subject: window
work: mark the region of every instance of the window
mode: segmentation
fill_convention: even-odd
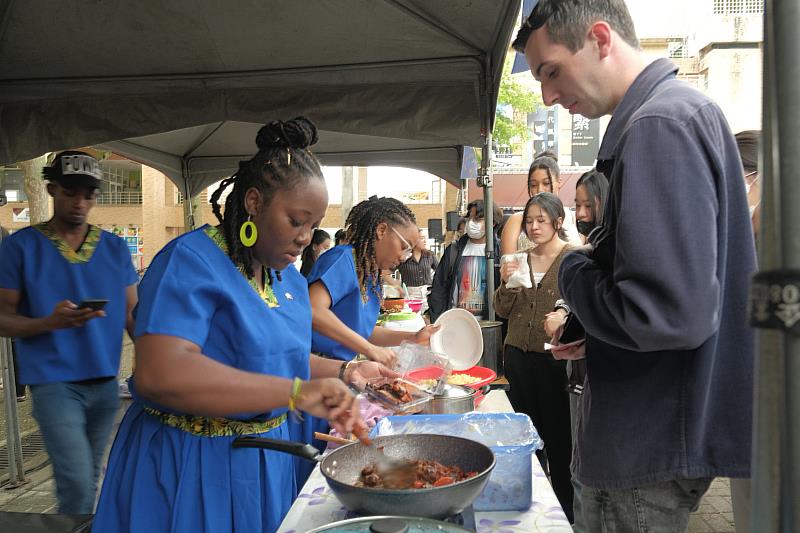
[[[28,201],[24,191],[24,173],[22,169],[14,167],[0,167],[0,192],[4,193],[7,197],[7,201],[12,202],[23,202]]]
[[[733,15],[756,14],[763,14],[764,10],[764,0],[714,0],[713,7],[713,13],[719,15]]]
[[[670,41],[668,43],[668,58],[687,58],[688,56],[687,44],[685,38],[680,40]]]

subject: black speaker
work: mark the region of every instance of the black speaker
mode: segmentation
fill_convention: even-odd
[[[460,217],[456,211],[451,211],[446,213],[446,231],[456,231],[458,228],[458,224],[461,217]]]
[[[428,238],[433,239],[438,241],[443,239],[442,228],[442,219],[428,219]]]

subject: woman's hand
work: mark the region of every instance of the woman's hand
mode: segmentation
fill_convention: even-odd
[[[506,261],[501,264],[500,268],[500,272],[501,280],[505,283],[509,280],[510,276],[515,272],[519,270],[519,265],[517,261]]]
[[[379,363],[371,361],[358,361],[350,364],[343,377],[345,382],[351,384],[360,390],[364,390],[367,380],[371,379],[384,377],[389,378],[396,378],[401,376],[398,373]]]
[[[396,364],[396,355],[394,351],[389,348],[373,345],[369,352],[364,354],[369,360],[377,362],[391,368]]]
[[[360,417],[359,406],[356,398],[344,382],[336,378],[324,378],[310,380],[303,383],[296,401],[297,408],[314,416],[328,419],[333,427],[343,434],[350,434],[358,424],[364,424]]]
[[[545,315],[544,325],[544,329],[547,335],[556,339],[560,336],[560,331],[565,321],[567,314],[562,308]]]
[[[441,328],[441,326],[433,325],[427,325],[415,333],[411,340],[412,342],[423,345],[430,345],[430,337]]]

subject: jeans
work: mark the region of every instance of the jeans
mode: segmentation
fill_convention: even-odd
[[[118,384],[116,379],[111,378],[105,381],[89,383],[50,383],[30,386],[33,403],[33,415],[39,425],[54,472],[60,514],[91,514],[95,503],[96,485],[106,444],[109,438],[116,412],[119,405]]]
[[[572,524],[574,533],[586,533],[585,523],[584,522],[581,498],[582,486],[573,475],[570,480],[573,487],[573,522]],[[573,449],[573,456],[577,445],[576,435],[577,421],[577,417],[581,396],[569,393],[570,413],[570,418]],[[567,361],[567,371],[569,375],[571,361]]]
[[[712,478],[682,479],[629,489],[614,489],[606,490],[583,486],[581,492],[582,510],[586,531],[593,533],[679,533],[687,531],[690,512],[696,511],[703,495],[710,485]]]

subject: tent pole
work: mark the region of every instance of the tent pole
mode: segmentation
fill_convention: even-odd
[[[781,262],[778,269],[800,269],[800,214],[795,204],[800,195],[800,163],[796,156],[800,147],[800,141],[796,134],[800,125],[800,103],[796,97],[800,92],[800,48],[797,44],[796,30],[800,22],[800,4],[795,0],[774,0],[767,4],[771,6],[774,52],[772,56],[776,94],[774,116],[778,118],[777,139],[772,139],[772,148],[778,147],[779,220],[782,229],[780,235]],[[782,381],[773,385],[785,389],[785,413],[784,418],[786,455],[782,463],[785,480],[780,488],[784,492],[781,501],[784,531],[797,531],[800,526],[800,475],[800,389],[796,386],[800,381],[800,336],[795,331],[782,333],[786,368]],[[784,294],[784,302],[790,299]],[[773,127],[770,133],[777,131]]]
[[[184,187],[184,203],[183,207],[184,213],[184,227],[186,232],[194,230],[196,226],[194,214],[194,197],[191,192],[189,180],[189,172],[187,160],[182,157],[181,162],[182,175]]]
[[[493,297],[495,289],[494,268],[495,261],[494,248],[494,237],[493,187],[491,171],[491,161],[492,155],[491,144],[492,134],[487,128],[484,138],[484,145],[482,149],[481,167],[477,180],[479,187],[483,188],[486,246],[486,290],[487,298],[486,319],[492,321],[496,319],[493,303]]]
[[[13,362],[11,340],[0,336],[0,369],[3,380],[5,410],[6,440],[9,469],[9,488],[20,486],[27,481],[24,475],[24,468],[19,427],[16,394],[16,387]]]
[[[796,100],[796,91],[800,90],[800,69],[797,64],[800,58],[794,34],[800,19],[800,7],[792,0],[766,0],[764,19],[763,127],[761,173],[763,177],[762,210],[759,246],[760,274],[770,273],[779,275],[772,286],[755,282],[753,292],[755,305],[750,314],[758,319],[758,302],[766,309],[773,287],[779,291],[775,309],[789,309],[800,281],[787,275],[785,269],[800,269],[800,219],[792,200],[800,195],[798,180],[800,165],[792,156],[800,147],[800,141],[795,138],[796,128],[800,127],[800,106]],[[756,361],[755,405],[754,410],[750,532],[781,533],[795,531],[800,525],[800,508],[793,502],[800,497],[800,395],[792,384],[800,383],[800,338],[795,331],[780,329],[761,329]],[[784,313],[782,323],[787,328],[791,325]]]

